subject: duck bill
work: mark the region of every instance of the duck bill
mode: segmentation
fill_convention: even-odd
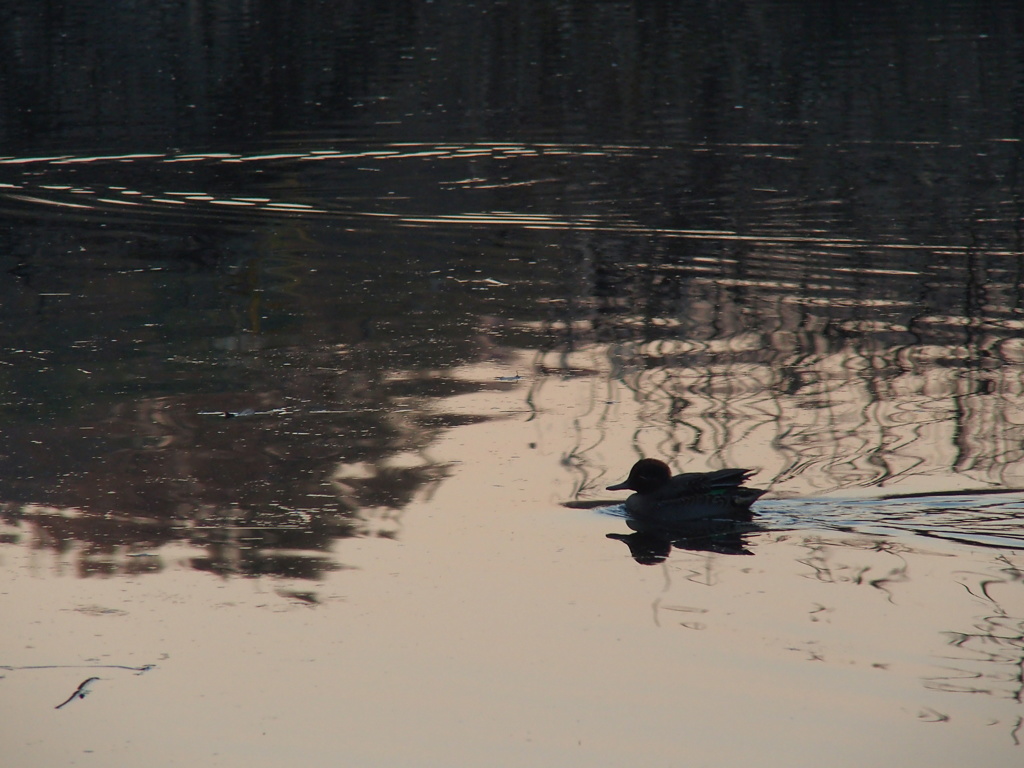
[[[607,485],[606,490],[628,490],[628,480],[616,484],[608,486]]]

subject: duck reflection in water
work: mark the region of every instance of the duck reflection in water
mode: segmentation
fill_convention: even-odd
[[[748,523],[724,521],[711,526],[688,524],[681,525],[682,530],[671,532],[662,529],[636,530],[631,534],[607,533],[606,538],[621,541],[627,545],[634,560],[641,565],[656,565],[667,560],[673,547],[684,550],[734,555],[750,555],[754,554],[746,547],[746,535],[752,531],[761,529],[754,523]],[[640,528],[642,524],[627,521],[633,529]],[[684,530],[692,526],[694,530]]]
[[[712,551],[730,554],[751,554],[744,546],[744,534],[754,529],[751,505],[763,494],[763,490],[745,487],[743,483],[754,473],[750,470],[730,468],[704,473],[685,473],[673,476],[668,465],[658,459],[643,459],[634,464],[626,480],[606,489],[635,491],[625,502],[626,522],[634,534],[607,534],[611,538],[625,542],[638,563],[654,564],[665,561],[673,546],[686,549]]]

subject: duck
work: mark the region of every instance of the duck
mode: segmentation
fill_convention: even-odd
[[[652,528],[669,528],[716,520],[747,521],[752,519],[751,505],[766,491],[742,486],[755,472],[747,469],[728,468],[707,472],[696,472],[673,475],[668,465],[659,459],[643,458],[633,465],[626,480],[607,487],[607,490],[631,490],[636,491],[626,499],[627,524],[635,530],[646,530]]]

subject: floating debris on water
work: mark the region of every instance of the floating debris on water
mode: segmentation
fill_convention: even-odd
[[[99,677],[90,677],[83,681],[73,693],[64,701],[60,704],[56,705],[54,709],[60,709],[75,699],[83,699],[91,692],[92,684],[100,679]]]

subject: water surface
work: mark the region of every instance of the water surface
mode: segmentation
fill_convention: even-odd
[[[5,765],[169,765],[609,765],[671,759],[711,765],[1017,764],[1022,734],[1024,432],[1021,260],[1020,12],[1013,3],[957,3],[945,9],[809,9],[798,3],[754,3],[735,14],[703,5],[536,3],[476,10],[442,2],[361,12],[315,4],[283,21],[233,3],[139,12],[129,20],[10,9],[10,105],[0,116],[0,414],[1,692]],[[640,456],[662,457],[680,471],[751,466],[765,490],[754,526],[658,541],[631,535],[609,486]],[[98,88],[109,97],[98,112],[82,94]]]

